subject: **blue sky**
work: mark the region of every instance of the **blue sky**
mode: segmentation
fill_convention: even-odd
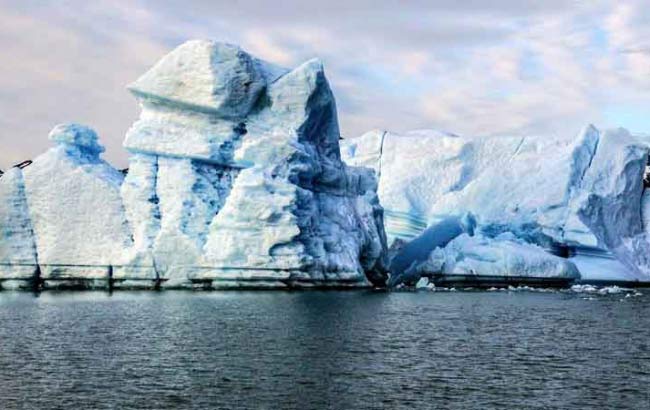
[[[68,121],[82,122],[95,128],[107,149],[106,158],[118,166],[126,165],[127,154],[120,148],[125,132],[138,115],[138,105],[124,88],[168,51],[189,38],[208,38],[236,43],[255,55],[288,67],[315,56],[322,59],[337,99],[343,136],[355,137],[370,129],[383,128],[399,131],[420,128],[435,128],[466,135],[523,134],[573,134],[587,122],[602,127],[624,126],[636,132],[650,133],[650,7],[648,0],[612,1],[517,0],[469,1],[405,1],[333,0],[326,2],[298,1],[118,0],[0,1],[0,113],[0,169],[48,149],[47,133],[55,124]]]

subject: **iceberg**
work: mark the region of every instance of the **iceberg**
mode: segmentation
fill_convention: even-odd
[[[49,136],[54,146],[27,166],[15,167],[0,175],[0,286],[191,287],[196,288],[396,285],[401,282],[417,283],[421,276],[452,275],[553,280],[650,281],[650,179],[648,169],[649,140],[622,130],[601,131],[590,124],[576,135],[467,137],[428,129],[399,134],[378,130],[341,143],[336,104],[321,62],[314,58],[290,70],[256,58],[234,45],[197,39],[180,45],[127,87],[142,107],[139,117],[127,132],[123,144],[129,155],[129,168],[119,172],[101,158],[104,149],[90,127],[72,123],[56,126]]]
[[[633,281],[650,279],[645,267],[645,248],[648,244],[643,217],[642,204],[650,209],[650,193],[645,194],[642,181],[648,158],[648,142],[623,131],[601,131],[590,125],[574,136],[523,136],[464,137],[432,130],[420,130],[400,134],[384,131],[373,131],[342,143],[342,152],[346,163],[374,168],[379,178],[378,194],[385,211],[385,225],[389,245],[405,248],[404,242],[420,242],[423,252],[457,252],[431,241],[425,246],[422,239],[429,230],[453,217],[471,214],[476,220],[476,237],[485,242],[510,233],[519,241],[545,249],[548,253],[567,258],[576,266],[583,280]],[[517,250],[520,245],[508,248],[518,255],[525,255]],[[532,271],[518,263],[523,275]],[[493,269],[480,266],[487,273]],[[463,247],[456,250],[460,252],[470,249]]]
[[[383,210],[376,195],[377,179],[371,169],[347,166],[341,159],[336,104],[320,61],[310,60],[291,71],[259,60],[233,45],[196,39],[179,46],[128,87],[141,104],[142,114],[127,132],[123,145],[130,154],[129,169],[122,174],[100,158],[103,150],[93,129],[73,123],[56,126],[49,136],[56,145],[22,172],[12,170],[0,178],[1,278],[29,278],[50,287],[80,283],[124,287],[231,287],[354,286],[383,285],[386,280],[386,240],[383,224]]]

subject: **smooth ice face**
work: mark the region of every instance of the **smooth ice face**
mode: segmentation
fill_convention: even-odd
[[[572,235],[587,235],[580,240],[595,245],[595,239],[579,221],[574,221],[569,229],[565,229],[570,218],[571,198],[589,164],[597,145],[598,133],[593,127],[587,127],[576,137],[559,138],[537,137],[501,137],[479,138],[463,137],[432,131],[417,131],[400,135],[387,132],[373,131],[357,139],[345,141],[342,151],[347,162],[356,165],[374,166],[380,177],[378,193],[386,214],[386,228],[390,242],[395,239],[409,240],[420,234],[428,226],[451,215],[462,215],[469,212],[476,217],[479,227],[495,235],[502,231],[512,231],[540,242],[564,242],[572,240]]]

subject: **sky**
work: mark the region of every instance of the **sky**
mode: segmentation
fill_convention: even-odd
[[[259,57],[290,68],[316,56],[321,59],[337,100],[342,136],[349,139],[372,129],[387,129],[398,132],[413,129],[431,128],[463,135],[572,135],[589,122],[603,128],[622,126],[639,133],[650,133],[650,0],[593,1],[469,0],[386,1],[376,0],[281,1],[161,0],[0,0],[0,170],[49,149],[48,132],[59,122],[78,122],[95,128],[107,150],[105,158],[119,168],[127,165],[128,156],[121,146],[126,131],[139,114],[139,106],[125,88],[174,47],[193,37],[232,42]]]

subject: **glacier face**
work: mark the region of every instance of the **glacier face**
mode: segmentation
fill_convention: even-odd
[[[598,130],[588,126],[575,138],[519,137],[464,137],[432,131],[414,131],[402,135],[381,131],[373,131],[357,139],[345,141],[343,152],[347,163],[374,167],[380,177],[378,193],[386,215],[386,228],[390,241],[399,238],[407,241],[418,235],[426,227],[451,215],[473,214],[482,230],[490,231],[513,230],[520,236],[533,237],[539,241],[571,242],[573,235],[590,235],[588,229],[575,221],[566,229],[572,195],[589,165],[598,141]],[[580,239],[596,245],[595,237]]]
[[[57,145],[39,157],[22,173],[13,170],[0,179],[1,223],[0,261],[9,271],[0,271],[0,280],[17,272],[15,261],[24,261],[31,269],[40,266],[40,280],[51,286],[67,281],[112,279],[115,286],[293,286],[353,286],[384,283],[387,276],[385,269],[386,240],[383,225],[383,211],[376,196],[377,180],[372,170],[345,166],[339,152],[339,133],[335,101],[319,60],[311,60],[290,71],[257,59],[233,45],[202,40],[183,43],[128,87],[141,104],[142,112],[125,137],[124,145],[131,155],[126,177],[99,158],[103,150],[93,130],[73,123],[56,127],[49,137]],[[24,255],[12,251],[10,247],[20,247]]]
[[[476,253],[484,254],[485,242],[509,233],[525,244],[536,245],[554,253],[565,253],[578,268],[583,279],[622,280],[650,280],[650,275],[643,272],[646,252],[639,252],[648,242],[641,232],[644,228],[641,209],[643,171],[648,160],[647,143],[622,131],[601,131],[588,125],[577,136],[531,137],[462,137],[451,134],[424,130],[400,134],[383,131],[372,131],[358,138],[344,141],[342,152],[347,163],[373,167],[379,175],[379,197],[385,209],[386,229],[390,244],[421,241],[427,231],[452,217],[470,214],[477,220],[477,239],[465,240],[461,249],[470,261]],[[488,265],[480,264],[476,274],[494,272]],[[442,244],[437,252],[455,253]],[[428,241],[427,253],[437,247],[432,241]],[[508,248],[516,256],[520,245]],[[522,273],[531,272],[529,268],[522,268]]]

